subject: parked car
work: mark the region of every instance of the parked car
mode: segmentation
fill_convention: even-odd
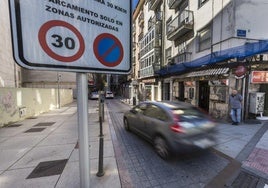
[[[90,96],[89,97],[90,99],[95,100],[99,99],[99,95],[98,92],[91,92]]]
[[[114,97],[114,96],[113,92],[109,91],[106,91],[105,94],[105,98],[109,99],[113,99]]]
[[[211,147],[216,144],[215,133],[215,129],[216,123],[205,113],[189,103],[165,101],[161,102],[145,101],[134,107],[129,111],[124,114],[123,120],[125,129],[137,133],[150,141],[153,145],[157,154],[164,159],[168,159],[173,154],[185,151],[184,149],[193,149],[198,148],[205,149]]]

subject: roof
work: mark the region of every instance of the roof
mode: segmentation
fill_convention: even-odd
[[[214,68],[212,69],[201,70],[197,71],[191,72],[185,75],[187,76],[184,77],[191,77],[206,76],[218,75],[227,74],[229,72],[229,68]]]

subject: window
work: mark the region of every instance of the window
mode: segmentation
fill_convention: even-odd
[[[133,112],[134,111],[137,113],[143,113],[146,108],[147,105],[143,103],[141,104],[140,105],[133,108]]]
[[[172,48],[170,47],[167,49],[166,49],[165,53],[166,51],[166,57],[167,59],[171,57],[171,52]]]
[[[166,29],[166,33],[169,33],[171,28],[171,27],[168,26],[172,20],[172,17],[169,17],[166,22],[166,27],[167,25]]]
[[[199,43],[198,50],[201,51],[211,48],[211,35],[212,31],[211,31],[212,29],[211,24],[209,25],[200,31],[198,33],[198,37]]]
[[[198,6],[199,8],[203,6],[205,3],[209,1],[210,0],[198,0]]]
[[[145,110],[144,115],[152,118],[164,121],[166,121],[168,118],[165,112],[157,106],[153,105],[149,105],[151,106],[147,106],[149,107]]]
[[[169,48],[165,50],[166,57],[166,61],[167,65],[169,63],[171,63],[171,51],[172,53],[171,49],[172,50],[170,46]]]

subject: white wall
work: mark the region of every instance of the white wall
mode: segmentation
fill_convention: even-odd
[[[47,111],[52,110],[58,107],[58,89],[45,89],[23,88],[0,88],[0,127],[6,124],[22,120],[28,117],[35,116]],[[73,101],[73,94],[71,89],[60,89],[60,106],[63,106]]]
[[[246,38],[253,39],[263,39],[267,40],[268,38],[268,28],[267,19],[268,1],[266,0],[236,0],[235,7],[235,15],[236,23],[235,30],[239,29],[243,29],[247,31],[247,35]]]

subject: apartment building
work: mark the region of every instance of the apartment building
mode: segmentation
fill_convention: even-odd
[[[135,60],[136,67],[139,71],[138,80],[140,91],[146,94],[151,91],[151,97],[147,100],[179,100],[191,103],[205,110],[217,118],[229,119],[229,106],[228,104],[229,94],[233,88],[238,89],[244,99],[243,104],[243,116],[257,115],[261,111],[267,111],[268,106],[267,99],[263,101],[263,108],[253,112],[252,109],[251,93],[259,92],[264,93],[264,97],[268,98],[268,80],[265,79],[268,74],[267,58],[268,46],[268,26],[262,22],[268,6],[266,0],[167,0],[163,1],[157,0],[149,0],[145,1],[140,1],[137,8],[134,13],[133,22],[136,29],[133,33],[134,39],[140,48],[134,53],[140,57]],[[154,23],[154,28],[160,28],[154,38],[150,38],[152,30],[151,23]],[[149,43],[158,39],[158,35],[161,39],[157,49],[154,41],[151,49]],[[159,15],[159,22],[150,22],[153,17]],[[150,57],[150,53],[155,54],[151,64]],[[154,93],[155,89],[160,96],[156,97]],[[145,87],[145,92],[141,89]]]

